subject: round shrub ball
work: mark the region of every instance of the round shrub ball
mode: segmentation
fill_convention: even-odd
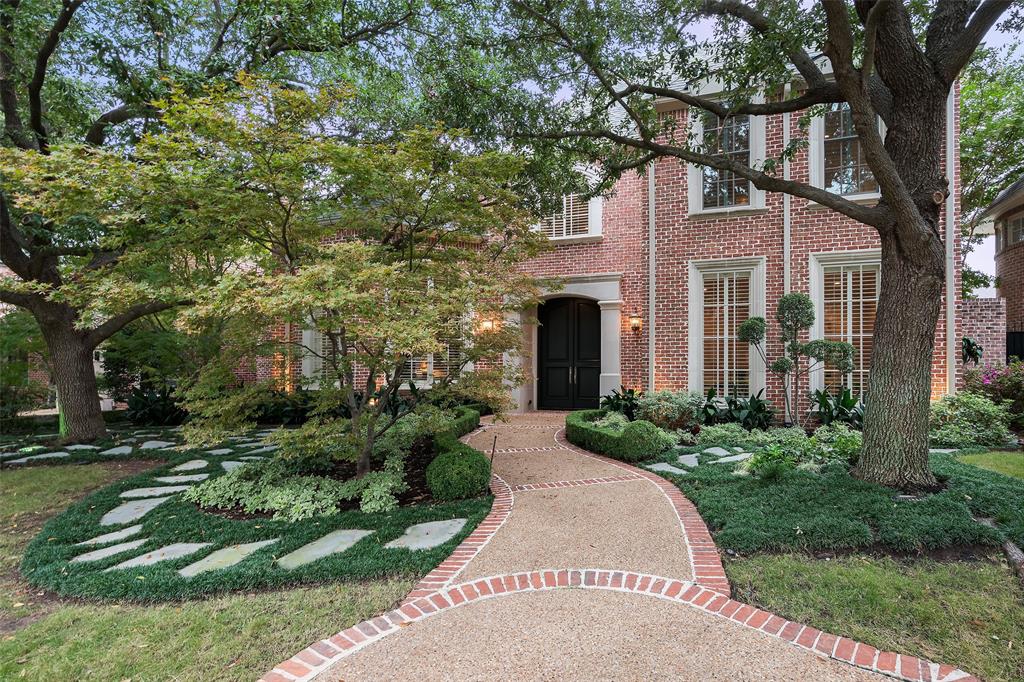
[[[467,447],[443,453],[434,458],[426,469],[426,481],[434,499],[441,501],[451,501],[478,496],[487,490],[490,479],[490,463],[482,453]]]
[[[612,455],[620,459],[633,462],[652,458],[664,452],[676,444],[676,438],[652,423],[644,420],[637,420],[628,424],[620,436],[617,451]]]

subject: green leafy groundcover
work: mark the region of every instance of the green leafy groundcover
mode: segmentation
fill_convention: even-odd
[[[118,496],[127,489],[157,485],[153,478],[168,475],[175,465],[197,457],[206,457],[220,476],[219,459],[194,451],[172,457],[166,466],[116,483],[89,496],[50,521],[27,548],[20,569],[30,584],[70,596],[121,599],[146,602],[192,598],[210,594],[340,580],[359,580],[395,576],[419,576],[437,566],[478,524],[490,510],[491,497],[448,503],[402,507],[390,513],[372,514],[350,511],[293,523],[263,519],[235,520],[204,512],[175,496],[138,520],[144,528],[129,539],[150,538],[143,546],[104,560],[79,564],[67,563],[71,557],[98,548],[74,544],[124,526],[99,526],[99,519],[108,511],[126,501]],[[342,527],[375,531],[348,550],[287,571],[277,566],[273,560]],[[454,518],[469,519],[459,534],[439,547],[425,550],[385,549],[382,545],[398,537],[412,524]],[[213,551],[230,545],[274,538],[281,538],[277,543],[263,548],[230,568],[202,573],[186,580],[176,571]],[[186,557],[141,568],[104,572],[104,568],[175,542],[212,542],[211,546]]]
[[[708,464],[697,467],[684,477],[664,473],[694,502],[720,547],[744,553],[878,548],[903,553],[972,545],[997,545],[1007,536],[1020,545],[1024,540],[1024,481],[967,465],[944,453],[931,456],[933,471],[948,484],[944,491],[917,501],[897,501],[895,490],[854,479],[842,465],[829,465],[819,473],[791,469],[770,480],[734,475],[732,466]],[[973,516],[995,518],[996,530],[974,521]]]

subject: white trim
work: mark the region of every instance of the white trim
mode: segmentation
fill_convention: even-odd
[[[811,119],[808,135],[808,174],[809,184],[817,188],[827,190],[824,185],[824,116],[816,116]],[[880,191],[842,195],[837,195],[856,203],[871,203],[878,200],[881,196]],[[887,128],[878,116],[878,126],[879,132],[884,140]],[[820,206],[817,202],[808,200],[808,206]]]
[[[789,193],[783,193],[783,293],[788,294],[791,290],[791,234],[792,230],[791,211],[791,202],[792,198]],[[787,111],[783,115],[782,119],[783,129],[783,149],[789,149],[791,137],[791,113]],[[791,180],[791,163],[790,158],[787,154],[783,161],[783,180]],[[784,86],[784,100],[788,100],[791,92],[791,85],[788,81]]]
[[[945,161],[946,173],[949,183],[945,209],[946,227],[945,233],[946,269],[946,334],[947,338],[946,359],[947,372],[946,377],[946,394],[951,395],[956,393],[956,363],[957,357],[956,318],[955,263],[954,247],[956,238],[955,211],[955,198],[960,190],[956,183],[956,172],[955,109],[954,92],[951,88],[947,97],[946,118],[946,157]]]
[[[600,240],[602,235],[603,207],[603,196],[597,196],[591,198],[588,202],[588,230],[586,234],[559,236],[552,236],[548,235],[548,240],[557,243],[582,243]],[[543,223],[539,223],[536,228],[543,233],[547,234],[543,227]],[[563,198],[563,208],[564,206],[564,196]]]
[[[750,204],[724,207],[704,208],[703,203],[703,166],[688,163],[688,213],[690,217],[735,213],[761,210],[765,208],[765,192],[755,187],[751,181],[749,184]],[[762,164],[766,157],[766,116],[748,116],[750,128],[749,133],[749,166],[756,168]],[[689,121],[693,134],[692,139],[699,145],[703,145],[703,114],[708,113],[703,110],[689,113]],[[763,101],[763,97],[756,97],[751,101]]]
[[[655,390],[656,326],[656,267],[657,263],[656,212],[656,190],[655,165],[652,161],[648,166],[648,209],[649,213],[648,228],[648,247],[649,251],[648,264],[648,367],[647,390],[651,391]]]
[[[725,271],[749,271],[751,275],[750,310],[750,317],[764,316],[766,307],[765,256],[744,258],[713,260],[690,260],[688,266],[688,390],[705,393],[703,382],[703,291],[702,278],[704,274]],[[758,352],[752,346],[749,350],[750,356],[750,392],[754,396],[765,387],[765,366]]]
[[[824,339],[824,268],[830,266],[881,265],[881,250],[877,248],[856,250],[812,253],[809,256],[809,291],[814,307],[815,318],[809,335],[812,340]],[[818,365],[809,375],[809,390],[813,391],[822,389],[824,385],[824,367]],[[879,277],[881,278],[881,267]]]

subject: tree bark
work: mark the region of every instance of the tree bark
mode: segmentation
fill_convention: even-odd
[[[86,337],[85,333],[75,329],[71,320],[59,318],[48,320],[40,320],[40,328],[50,354],[52,378],[57,388],[57,399],[62,410],[68,431],[67,442],[90,442],[106,436],[106,428],[99,402],[97,384],[92,357],[95,347]]]

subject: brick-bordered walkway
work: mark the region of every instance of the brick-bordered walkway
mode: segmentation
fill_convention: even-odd
[[[823,632],[730,599],[729,585],[710,533],[691,502],[673,484],[650,472],[576,448],[564,439],[563,415],[532,416],[521,426],[535,443],[538,429],[548,429],[554,445],[517,448],[514,443],[496,452],[508,456],[524,453],[593,460],[623,472],[618,475],[510,484],[496,473],[491,480],[495,501],[490,514],[445,561],[423,578],[396,609],[317,642],[277,666],[263,677],[264,682],[291,682],[315,679],[336,666],[387,636],[415,637],[417,623],[494,597],[572,589],[616,592],[658,599],[714,617],[718,628],[736,628],[776,642],[779,658],[792,659],[794,649],[813,662],[814,657],[859,669],[866,679],[879,675],[917,682],[971,681],[975,679],[958,669],[891,652]],[[499,532],[513,513],[515,493],[537,494],[566,488],[585,489],[591,486],[634,485],[643,480],[655,485],[674,510],[692,569],[691,579],[624,570],[564,566],[538,570],[517,570],[475,579],[458,578]],[[445,666],[445,656],[436,651],[408,671],[381,670],[381,676],[414,677],[429,667],[434,678],[444,677],[444,669],[434,670],[431,666]],[[776,679],[780,673],[765,653],[746,662],[753,679]],[[457,633],[450,636],[453,650],[486,660],[491,654],[484,649],[475,654],[460,650]],[[821,669],[785,679],[832,679]],[[513,439],[518,425],[514,417],[512,423],[499,426],[505,440]],[[526,637],[531,624],[523,623],[509,634]],[[622,513],[641,514],[643,509],[634,507]],[[488,429],[487,425],[465,438],[468,440]],[[630,609],[622,613],[623,622],[628,622]],[[571,658],[573,651],[564,651],[564,656]],[[470,620],[479,616],[466,611]],[[709,658],[722,652],[708,652]]]

